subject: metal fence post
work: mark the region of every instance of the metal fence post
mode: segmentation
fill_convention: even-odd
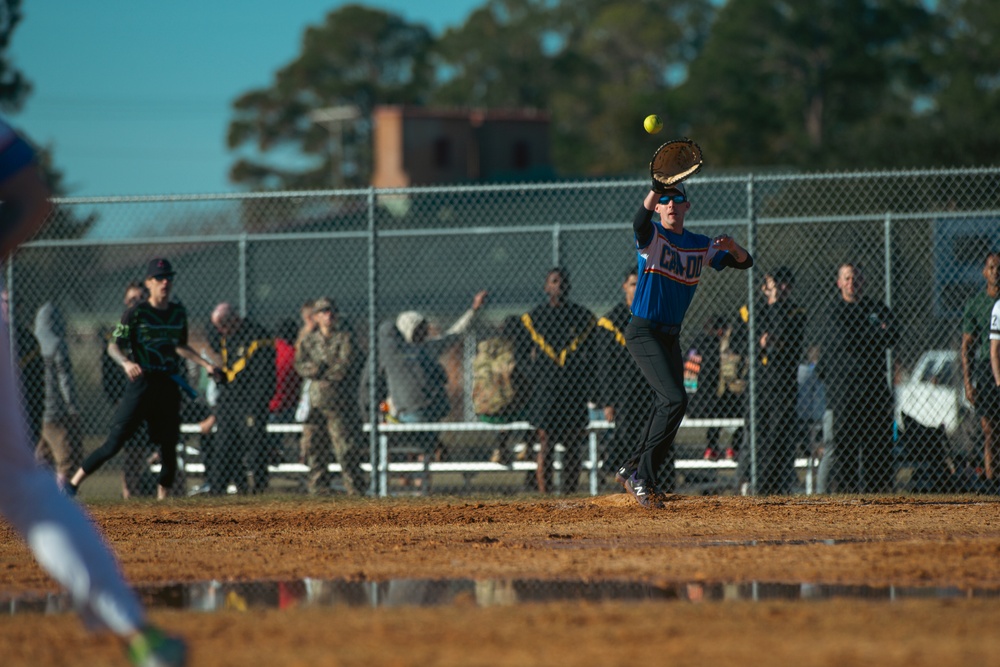
[[[747,348],[748,370],[748,416],[746,428],[746,444],[749,449],[749,494],[755,495],[758,487],[757,472],[756,404],[757,392],[756,369],[755,302],[756,264],[747,271],[747,302],[748,316],[747,327],[748,335]],[[756,256],[757,213],[754,186],[754,177],[751,173],[747,178],[746,190],[747,194],[747,249],[751,256]],[[739,484],[740,465],[737,465],[737,483]]]
[[[561,228],[559,223],[555,223],[552,230],[552,266],[555,267],[561,266]]]
[[[238,274],[239,296],[239,311],[242,317],[246,317],[248,313],[247,294],[247,233],[242,233],[239,238],[238,243]]]
[[[369,187],[367,197],[368,231],[368,337],[369,361],[367,370],[368,376],[368,420],[371,427],[369,433],[369,457],[372,467],[369,482],[369,490],[372,495],[377,494],[383,497],[387,495],[387,453],[384,461],[380,455],[379,438],[380,408],[377,394],[378,360],[377,331],[377,281],[378,271],[377,248],[377,234],[375,214],[375,188]]]
[[[886,212],[884,223],[884,270],[885,292],[885,306],[891,310],[892,306],[892,257],[891,248],[892,216],[891,212]],[[887,378],[890,388],[894,387],[893,382],[894,377],[893,368],[893,351],[891,347],[886,350],[886,362]]]

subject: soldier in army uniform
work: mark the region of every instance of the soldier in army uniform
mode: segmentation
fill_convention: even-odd
[[[308,421],[312,427],[312,435],[304,443],[304,455],[309,468],[308,490],[312,494],[327,494],[330,490],[331,474],[328,466],[333,460],[334,453],[342,469],[341,477],[345,491],[351,495],[363,492],[362,477],[359,463],[354,453],[356,445],[349,410],[353,409],[354,392],[346,383],[356,352],[353,348],[350,332],[337,328],[337,307],[331,298],[316,299],[313,309],[316,327],[303,338],[296,352],[295,367],[300,376],[310,380],[309,393],[310,407]]]

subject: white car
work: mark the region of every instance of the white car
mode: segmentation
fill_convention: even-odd
[[[897,423],[900,412],[905,413],[923,425],[933,429],[942,424],[950,437],[957,431],[972,407],[965,398],[961,377],[961,369],[958,354],[955,350],[930,350],[923,353],[915,365],[908,380],[896,388]]]

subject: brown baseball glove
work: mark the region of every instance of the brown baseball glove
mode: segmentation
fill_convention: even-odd
[[[669,187],[682,181],[698,172],[703,164],[702,152],[697,143],[686,138],[666,142],[656,150],[650,163],[650,171],[652,178],[653,190],[661,193],[666,191]]]

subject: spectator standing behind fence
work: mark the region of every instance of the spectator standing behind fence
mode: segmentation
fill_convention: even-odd
[[[500,324],[494,334],[478,342],[476,355],[473,361],[473,386],[472,397],[474,410],[478,419],[483,422],[493,424],[504,424],[527,419],[524,410],[528,395],[523,369],[517,366],[514,343],[521,325],[518,317],[508,315]],[[518,434],[509,430],[497,431],[496,447],[491,457],[492,462],[509,465],[513,459],[513,443]]]
[[[306,423],[311,426],[304,456],[309,469],[308,490],[310,494],[325,495],[330,493],[332,476],[328,466],[335,460],[341,464],[341,479],[345,490],[350,496],[364,492],[364,483],[358,458],[355,421],[353,414],[354,385],[350,380],[356,354],[349,331],[338,328],[338,313],[334,300],[326,297],[315,300],[312,315],[317,327],[303,337],[295,354],[295,371],[309,382],[309,411]]]
[[[527,416],[534,427],[540,449],[537,456],[536,482],[539,493],[553,493],[555,449],[558,443],[563,446],[561,484],[563,493],[575,493],[578,487],[581,468],[586,449],[587,429],[589,421],[587,401],[600,399],[602,376],[608,345],[608,333],[597,326],[597,318],[590,310],[569,300],[571,285],[568,270],[557,266],[546,273],[543,288],[547,300],[521,317],[523,327],[517,347],[519,366],[523,365],[530,392],[527,408]]]
[[[721,375],[721,358],[723,342],[731,330],[723,316],[715,315],[708,318],[705,322],[702,330],[692,343],[685,366],[693,365],[697,366],[697,374],[693,372],[696,390],[691,394],[689,404],[689,414],[695,418],[712,419],[743,416],[740,410],[740,396],[730,391],[730,383],[724,382]],[[703,455],[703,459],[712,460],[720,458],[719,442],[722,428],[716,426],[706,428],[706,445]],[[735,448],[731,442],[726,452],[726,458],[735,458]]]
[[[816,371],[826,387],[829,405],[833,412],[833,427],[831,449],[820,463],[818,488],[820,492],[861,493],[879,493],[893,490],[894,464],[892,459],[894,404],[893,392],[886,369],[886,352],[896,344],[897,332],[891,311],[887,306],[863,295],[864,277],[860,267],[846,262],[838,268],[837,281],[838,295],[825,314],[820,357]]]
[[[403,423],[427,423],[441,421],[449,414],[451,406],[447,391],[447,374],[439,359],[450,347],[460,342],[464,334],[474,322],[487,298],[487,291],[480,291],[474,295],[471,306],[443,335],[433,335],[429,321],[418,311],[406,311],[399,314],[394,321],[382,322],[377,332],[379,372],[384,374],[389,416]],[[409,442],[423,453],[423,457],[444,458],[444,448],[435,432],[417,432],[408,437],[396,439]],[[363,401],[367,402],[367,373],[360,382]]]
[[[45,396],[45,370],[39,342],[29,327],[16,322],[14,334],[14,341],[17,351],[17,367],[21,382],[22,406],[25,412],[31,443],[37,443],[41,435]],[[0,292],[0,311],[4,324],[10,325],[10,313],[9,292],[4,287]],[[0,131],[4,127],[0,123]]]
[[[807,456],[820,458],[824,455],[823,442],[823,422],[827,404],[825,387],[816,374],[816,365],[821,352],[816,344],[808,348],[805,359],[799,364],[797,378],[798,388],[796,401],[798,421],[798,430],[800,441],[804,443]]]
[[[299,327],[294,320],[288,319],[281,322],[274,337],[275,359],[275,391],[269,402],[270,422],[275,423],[289,423],[293,421],[301,392],[302,378],[295,370],[296,342]]]
[[[295,369],[296,342],[299,326],[294,319],[285,319],[279,324],[274,337],[275,361],[275,389],[268,406],[270,424],[290,424],[294,422],[302,391],[302,379]],[[271,433],[274,451],[281,452],[284,460],[285,443],[294,440],[293,434]]]
[[[262,494],[269,485],[268,466],[272,457],[272,442],[267,432],[270,401],[274,394],[276,380],[275,365],[275,351],[272,337],[264,328],[252,320],[239,315],[230,303],[222,302],[216,306],[211,315],[212,329],[209,333],[209,346],[218,358],[214,360],[222,369],[223,380],[220,384],[215,411],[217,433],[213,439],[212,466],[206,460],[206,480],[212,494],[223,493],[231,481],[240,493]],[[248,484],[247,473],[248,468],[253,481],[252,487]]]
[[[683,384],[683,364],[679,342],[680,328],[706,265],[720,271],[727,267],[746,269],[754,264],[751,255],[727,235],[710,238],[684,229],[685,217],[691,206],[683,184],[677,184],[662,191],[650,190],[633,219],[633,226],[639,278],[632,310],[633,316],[625,332],[628,349],[656,396],[648,421],[645,440],[638,444],[632,458],[637,461],[636,468],[620,468],[615,476],[642,507],[653,507],[659,503],[654,499],[657,470],[672,452],[673,443],[687,407],[687,397]],[[660,216],[659,224],[652,221],[654,211]]]
[[[619,467],[635,465],[635,461],[628,461],[635,444],[643,439],[648,416],[655,396],[627,349],[624,335],[624,331],[632,315],[631,309],[636,290],[638,269],[634,267],[626,272],[621,287],[624,298],[598,321],[598,325],[609,332],[610,337],[607,341],[608,357],[602,387],[604,393],[604,418],[616,424],[608,447],[603,458],[605,470],[613,477]],[[658,474],[663,489],[672,491],[674,484],[673,458],[669,458],[666,470],[661,470]]]
[[[1000,391],[996,391],[990,360],[990,323],[993,307],[1000,297],[1000,254],[991,251],[986,257],[982,274],[986,283],[985,289],[975,294],[966,301],[963,311],[960,355],[964,389],[966,398],[974,407],[979,418],[983,436],[983,475],[988,481],[999,477],[995,468],[999,463],[997,441],[1000,436],[996,431],[1000,417]]]
[[[766,300],[757,329],[758,339],[757,444],[757,495],[789,494],[792,490],[795,476],[794,461],[798,438],[797,420],[798,366],[802,357],[805,320],[805,311],[790,299],[795,280],[792,271],[784,266],[765,274],[763,289]]]
[[[74,607],[90,628],[110,630],[125,643],[132,663],[138,667],[180,667],[186,663],[186,647],[183,641],[169,637],[148,624],[143,607],[120,574],[117,562],[87,516],[60,491],[51,474],[36,464],[31,451],[17,384],[17,370],[13,366],[8,331],[5,323],[0,329],[0,422],[4,425],[0,441],[0,511],[29,547],[40,565],[70,593]],[[8,126],[0,121],[0,231],[0,259],[6,259],[18,244],[29,238],[42,226],[51,209],[33,149]]]
[[[68,346],[65,339],[66,331],[65,322],[61,312],[53,303],[47,302],[40,307],[35,317],[35,336],[39,343],[44,364],[45,390],[41,435],[36,448],[36,458],[54,469],[59,485],[64,486],[69,477],[83,462],[82,426],[77,399],[76,385]]]
[[[126,310],[109,346],[109,352],[129,379],[125,394],[112,419],[111,431],[105,443],[87,457],[65,489],[71,495],[76,495],[78,487],[86,477],[95,472],[117,453],[145,421],[150,439],[159,449],[161,469],[158,479],[157,496],[161,500],[167,497],[177,474],[177,447],[180,431],[180,388],[190,386],[182,377],[182,357],[196,363],[217,378],[221,376],[221,370],[201,357],[188,344],[187,310],[178,303],[170,301],[175,275],[169,260],[157,257],[148,263],[144,283],[149,295],[146,300]]]

